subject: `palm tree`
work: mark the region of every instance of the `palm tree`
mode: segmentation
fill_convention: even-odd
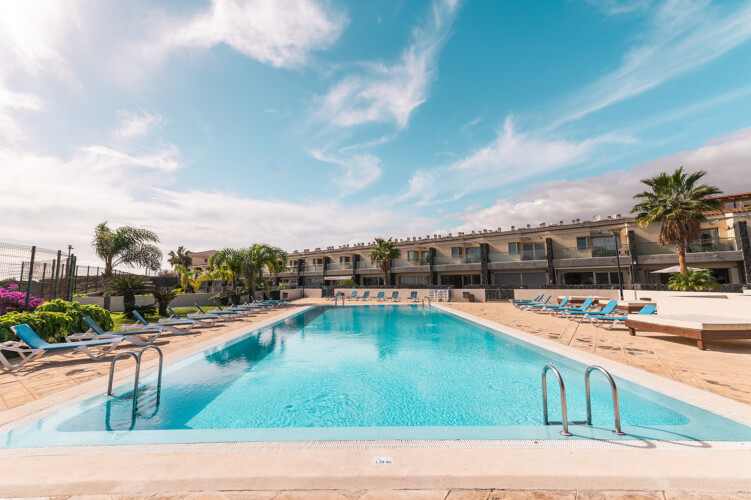
[[[717,200],[708,199],[708,197],[723,193],[719,188],[705,184],[697,185],[697,182],[708,172],[698,171],[687,175],[681,167],[672,174],[663,172],[653,177],[640,180],[652,190],[636,194],[633,198],[640,200],[630,212],[637,214],[635,220],[642,228],[652,223],[660,223],[661,227],[658,241],[662,246],[674,245],[678,256],[681,275],[686,275],[686,250],[688,245],[699,238],[701,223],[705,220],[704,212],[717,209],[719,205]]]
[[[676,273],[670,276],[669,285],[670,290],[690,291],[713,290],[719,288],[720,286],[717,280],[708,269],[688,269],[686,274]]]
[[[243,258],[242,250],[229,248],[225,248],[210,257],[208,262],[209,270],[214,271],[218,269],[222,269],[224,278],[232,283],[232,288],[236,290],[237,280],[242,274]]]
[[[192,253],[183,246],[179,246],[176,251],[169,251],[168,256],[168,263],[172,266],[181,265],[187,268],[192,265],[192,257],[189,255]]]
[[[401,250],[396,247],[396,242],[390,238],[387,240],[376,237],[375,239],[376,247],[371,251],[370,255],[371,263],[375,264],[377,261],[384,275],[384,284],[390,285],[390,272],[392,260],[397,259],[401,256]]]
[[[174,267],[180,279],[180,285],[185,293],[194,293],[198,291],[202,283],[206,279],[202,279],[202,272],[197,270],[191,271],[181,264],[174,265]]]
[[[280,247],[268,246],[268,260],[265,265],[267,272],[272,276],[275,283],[277,279],[278,274],[287,270],[288,264],[288,257],[286,252],[282,249]]]
[[[113,276],[114,268],[119,265],[143,267],[156,272],[161,266],[162,252],[154,243],[159,243],[159,238],[155,233],[146,229],[129,226],[123,226],[113,231],[109,227],[106,221],[96,226],[92,245],[97,256],[104,261],[104,270],[102,274],[103,283],[107,283]],[[104,308],[110,310],[110,292],[104,291]]]
[[[148,292],[149,293],[153,290],[151,282],[144,276],[132,275],[119,275],[110,281],[107,291],[109,293],[123,296],[123,307],[126,315],[131,313],[135,309],[136,295],[140,295]]]
[[[167,308],[172,300],[178,295],[178,289],[168,289],[166,290],[152,290],[151,292],[158,304],[158,314],[161,316],[167,316]]]

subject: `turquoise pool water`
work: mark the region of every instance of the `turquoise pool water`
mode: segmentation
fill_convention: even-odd
[[[115,396],[98,396],[45,417],[0,436],[0,447],[277,440],[432,439],[582,439],[751,440],[751,428],[618,378],[623,429],[628,435],[620,437],[611,433],[613,419],[610,388],[598,372],[592,375],[593,426],[571,425],[574,438],[562,438],[559,426],[542,426],[541,371],[545,364],[555,364],[567,383],[569,420],[585,420],[584,365],[439,310],[414,306],[371,305],[347,307],[317,307],[165,368],[158,406],[153,388],[155,375],[143,378],[138,418],[130,420],[132,384],[115,389]],[[553,375],[548,377],[551,420],[560,420],[559,392]]]

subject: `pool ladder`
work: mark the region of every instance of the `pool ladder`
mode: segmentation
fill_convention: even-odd
[[[542,375],[543,421],[544,425],[562,425],[562,429],[560,433],[564,436],[572,436],[568,429],[567,409],[565,385],[562,377],[559,371],[553,365],[546,365],[542,371]],[[612,376],[603,367],[596,365],[589,365],[585,372],[586,406],[586,421],[572,421],[571,424],[582,425],[592,425],[591,399],[590,384],[590,376],[593,371],[599,371],[604,374],[610,385],[613,401],[615,428],[612,432],[617,435],[626,435],[621,429],[617,386]],[[561,410],[562,422],[557,422],[549,421],[548,414],[547,389],[546,377],[548,371],[552,371],[558,381],[561,395]]]
[[[427,296],[422,299],[422,306],[424,309],[425,305],[425,304],[426,299],[428,302],[428,306],[430,306],[432,305],[432,301],[430,297]]]
[[[107,393],[108,396],[112,395],[112,390],[115,364],[119,358],[129,356],[133,357],[136,363],[136,367],[134,380],[133,399],[131,417],[132,421],[137,415],[138,387],[142,357],[145,351],[152,349],[157,351],[159,358],[158,373],[158,377],[156,389],[156,405],[158,408],[160,397],[163,362],[163,353],[159,347],[152,345],[148,345],[139,351],[137,355],[134,351],[127,351],[119,353],[111,362],[110,370]]]

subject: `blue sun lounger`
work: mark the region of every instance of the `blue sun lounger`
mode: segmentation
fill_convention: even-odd
[[[212,310],[208,312],[204,310],[201,306],[196,303],[193,303],[200,313],[207,314],[215,315],[223,317],[227,317],[233,320],[239,319],[238,316],[243,316],[243,314],[238,312],[233,311],[217,310]]]
[[[418,292],[416,291],[412,291],[409,296],[406,300],[408,301],[417,302],[418,300]]]
[[[610,330],[617,324],[624,324],[628,316],[605,316],[585,315],[583,319],[586,319],[596,326],[605,328]],[[636,315],[653,315],[656,311],[656,305],[645,305]]]
[[[10,327],[11,329],[21,341],[8,341],[0,344],[0,362],[7,370],[12,371],[19,368],[27,363],[40,358],[48,353],[72,351],[85,354],[95,361],[99,361],[108,355],[118,344],[124,340],[122,336],[96,340],[72,342],[67,342],[56,344],[50,344],[41,339],[29,325],[22,324]],[[5,357],[3,351],[14,352],[19,356],[20,360],[13,362]],[[102,353],[96,354],[89,348],[100,348]]]
[[[349,297],[346,297],[350,300],[358,300],[357,291],[353,291]]]
[[[587,297],[579,308],[561,308],[555,309],[548,311],[541,311],[544,312],[549,312],[555,315],[563,315],[568,312],[580,312],[585,311],[591,306],[594,301],[594,297]]]
[[[541,300],[544,296],[544,294],[539,294],[538,296],[533,299],[512,299],[509,301],[513,304],[524,303],[528,303],[537,302]]]
[[[241,305],[236,304],[233,299],[229,298],[229,302],[233,306],[229,309],[233,309],[245,311],[249,311],[255,313],[264,313],[273,307],[270,305],[266,305],[258,303],[245,303]],[[222,307],[215,300],[214,302],[217,307]]]
[[[358,300],[363,300],[363,301],[371,299],[370,298],[370,291],[365,291],[362,296],[359,297]]]
[[[617,300],[611,300],[599,311],[571,311],[564,314],[569,319],[577,319],[581,323],[585,316],[593,316],[598,317],[607,316],[616,308],[617,304]]]
[[[187,318],[196,322],[199,326],[206,327],[210,327],[215,326],[218,321],[227,321],[232,319],[226,317],[222,317],[218,315],[199,313],[188,313]],[[170,305],[167,308],[170,313],[172,318],[176,320],[181,320],[186,319],[179,316]]]
[[[399,292],[397,291],[393,291],[391,297],[387,298],[387,300],[394,301],[394,302],[399,301],[400,301],[399,294]]]
[[[531,305],[544,305],[548,303],[552,297],[552,295],[549,295],[548,297],[543,300],[541,299],[537,301],[519,302],[513,303],[511,304],[515,307],[519,309],[523,309]]]
[[[539,304],[530,304],[523,307],[524,310],[531,310],[538,313],[538,310],[542,310],[549,309],[553,310],[565,308],[565,307],[568,302],[570,298],[569,296],[565,296],[557,305]]]
[[[213,300],[216,307],[216,309],[208,311],[211,314],[217,314],[220,312],[228,312],[233,313],[244,316],[254,316],[253,312],[255,312],[252,308],[248,307],[222,307],[217,300]]]
[[[381,291],[375,296],[375,300],[381,301],[385,299],[385,292]]]
[[[160,319],[159,323],[149,323],[139,312],[134,310],[133,315],[137,318],[137,323],[129,325],[123,325],[121,328],[122,331],[140,330],[148,328],[158,328],[165,329],[173,333],[180,335],[187,334],[197,323],[193,320],[188,319],[180,320],[173,320],[166,318]]]
[[[106,332],[91,316],[86,316],[82,319],[90,329],[86,332],[73,334],[66,337],[66,341],[70,342],[86,340],[99,340],[119,337],[123,337],[129,342],[135,345],[144,346],[153,344],[163,333],[163,329],[159,328],[139,329],[132,332]]]

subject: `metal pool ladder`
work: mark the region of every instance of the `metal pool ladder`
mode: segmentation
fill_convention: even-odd
[[[432,301],[430,297],[427,296],[423,298],[421,303],[423,308],[425,307],[425,302],[427,299],[428,303],[428,306],[430,306],[432,305]]]
[[[563,379],[559,371],[553,365],[546,365],[542,371],[543,425],[553,425],[562,424],[562,429],[561,434],[565,436],[573,435],[568,431],[567,408],[565,387]],[[596,365],[589,365],[585,371],[586,409],[587,414],[585,421],[572,421],[571,424],[582,425],[592,425],[591,407],[590,376],[593,371],[599,371],[603,373],[607,379],[611,387],[613,402],[615,425],[614,433],[618,435],[626,435],[621,429],[617,386],[612,376],[603,367]],[[546,375],[549,370],[553,372],[558,381],[561,395],[561,408],[562,422],[550,422],[548,416],[548,409]]]
[[[145,351],[152,349],[156,350],[159,356],[156,404],[158,405],[160,396],[162,374],[163,362],[163,353],[159,347],[152,345],[147,345],[137,354],[132,351],[126,351],[118,354],[111,362],[109,378],[108,384],[107,395],[112,395],[112,390],[115,364],[119,358],[129,356],[133,357],[136,363],[136,368],[134,380],[133,399],[131,419],[135,419],[137,412],[138,387],[142,357]]]
[[[340,298],[341,298],[342,303],[342,307],[343,306],[345,302],[344,303],[345,299],[343,295],[342,296],[338,296],[334,298],[334,306],[336,307]]]

